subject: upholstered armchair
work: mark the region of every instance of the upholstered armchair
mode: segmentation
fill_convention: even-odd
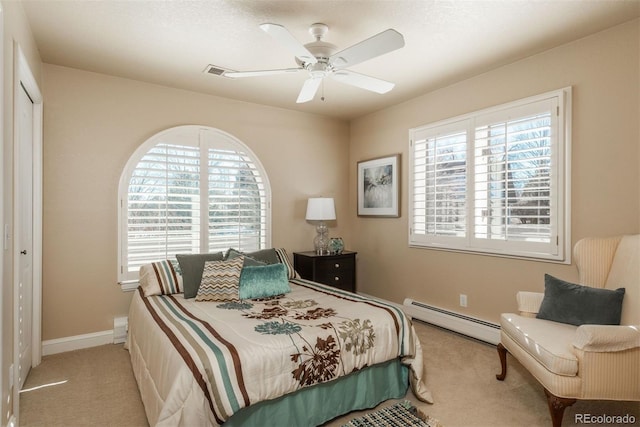
[[[519,314],[507,313],[501,314],[501,342],[497,347],[502,369],[496,379],[504,381],[507,371],[507,352],[517,359],[543,386],[547,398],[553,426],[560,426],[565,408],[575,403],[577,399],[640,401],[640,234],[610,238],[588,238],[577,242],[574,248],[574,260],[578,268],[580,284],[590,288],[573,285],[569,293],[562,294],[561,298],[575,295],[570,292],[584,293],[597,298],[599,292],[617,299],[623,291],[622,304],[618,306],[619,325],[598,324],[598,317],[608,310],[616,311],[609,306],[580,302],[579,307],[561,306],[559,315],[564,316],[575,308],[587,308],[586,317],[594,315],[596,319],[588,319],[586,323],[569,317],[571,324],[539,318],[541,311],[549,312],[551,293],[545,280],[545,293],[519,292],[517,298]]]

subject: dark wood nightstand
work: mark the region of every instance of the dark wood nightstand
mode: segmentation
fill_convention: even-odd
[[[294,269],[305,279],[321,283],[352,292],[355,292],[356,278],[356,273],[355,256],[357,252],[345,251],[338,255],[318,255],[313,251],[307,252],[294,252]]]

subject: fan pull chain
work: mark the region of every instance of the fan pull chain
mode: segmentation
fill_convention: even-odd
[[[321,101],[325,101],[324,92],[324,78],[321,83]]]

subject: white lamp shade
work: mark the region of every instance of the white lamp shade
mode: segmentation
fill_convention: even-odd
[[[307,207],[306,216],[306,220],[318,220],[322,221],[327,220],[335,220],[336,218],[334,200],[333,198],[309,198]]]

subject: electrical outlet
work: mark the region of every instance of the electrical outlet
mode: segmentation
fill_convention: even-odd
[[[461,307],[467,307],[467,295],[465,294],[460,294],[459,298],[460,300],[459,304],[460,304]]]

